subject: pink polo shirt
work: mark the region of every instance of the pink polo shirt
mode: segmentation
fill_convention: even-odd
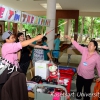
[[[94,68],[96,67],[98,72],[99,78],[100,76],[100,56],[97,52],[93,52],[95,53],[91,56],[89,56],[88,48],[87,47],[83,47],[80,45],[75,41],[72,42],[72,43],[76,48],[82,55],[81,61],[78,67],[77,71],[78,75],[79,75],[86,79],[90,79],[94,78]]]
[[[17,53],[21,48],[22,50],[22,47],[20,43],[20,42],[16,43],[4,43],[2,46],[1,53],[2,51],[2,57],[6,59],[11,62],[11,63],[16,65],[18,68],[18,60]]]

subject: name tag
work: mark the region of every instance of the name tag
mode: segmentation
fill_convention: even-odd
[[[83,65],[86,66],[88,65],[87,62],[83,62]]]

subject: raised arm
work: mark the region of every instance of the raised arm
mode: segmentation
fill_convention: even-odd
[[[75,47],[80,53],[84,53],[83,52],[85,48],[80,45],[73,39],[69,36],[67,35],[65,35],[65,39],[66,38],[72,42],[72,43]]]
[[[23,48],[21,47],[24,47],[32,43],[33,42],[38,40],[42,38],[44,36],[42,35],[38,35],[38,36],[29,40],[26,40],[22,42],[14,43],[9,43],[8,47],[7,45],[6,48],[8,48],[6,51],[6,53],[13,53],[17,52],[21,49]],[[5,46],[2,47],[2,53],[4,49],[5,50]],[[5,44],[4,43],[4,45],[5,45]]]
[[[30,44],[35,41],[40,40],[38,39],[42,39],[43,35],[39,35],[34,38],[27,40],[26,40],[22,42],[21,43],[22,47],[24,47]]]
[[[46,46],[41,46],[33,44],[30,44],[28,45],[34,48],[38,48],[45,49],[50,49]]]

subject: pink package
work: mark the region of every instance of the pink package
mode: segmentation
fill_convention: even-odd
[[[60,97],[61,93],[59,92],[55,92],[54,95],[53,100],[60,100]]]

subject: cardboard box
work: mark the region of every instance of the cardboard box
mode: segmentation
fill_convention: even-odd
[[[40,60],[36,62],[35,63],[35,76],[37,76],[37,75],[42,77],[43,79],[47,79],[49,76],[49,68],[48,67],[49,61]]]

